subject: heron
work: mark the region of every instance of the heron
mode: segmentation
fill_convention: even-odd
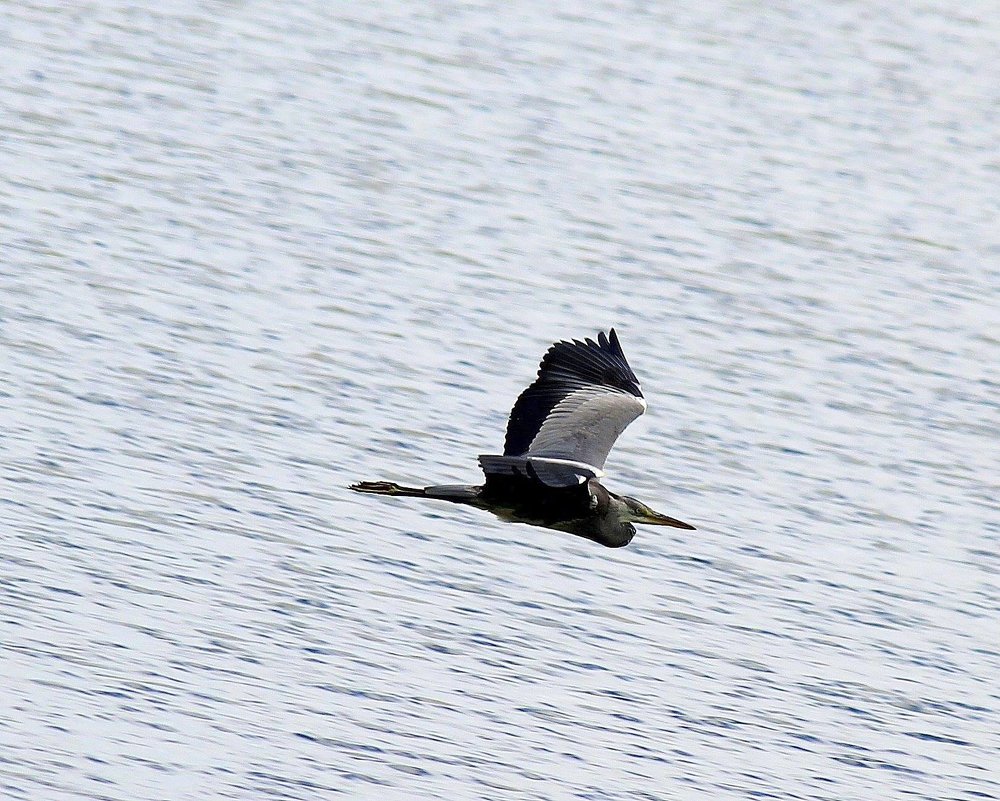
[[[628,546],[636,532],[635,523],[694,530],[694,526],[658,512],[631,496],[614,494],[600,483],[608,454],[623,430],[648,408],[639,383],[625,357],[617,334],[612,327],[607,335],[601,331],[596,339],[560,341],[552,345],[541,361],[535,381],[520,394],[510,414],[502,455],[481,455],[477,458],[486,480],[481,486],[437,485],[420,488],[403,486],[389,481],[365,481],[349,486],[354,491],[381,495],[424,498],[468,505],[493,513],[501,519],[571,533],[611,548]]]

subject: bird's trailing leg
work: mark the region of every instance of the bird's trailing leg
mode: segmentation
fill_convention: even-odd
[[[480,487],[461,485],[440,485],[423,488],[405,487],[392,482],[384,481],[365,481],[350,485],[350,489],[358,492],[391,496],[418,497],[435,499],[478,506],[482,506],[480,499]]]

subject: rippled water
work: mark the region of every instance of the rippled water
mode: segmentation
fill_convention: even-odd
[[[2,499],[0,789],[5,798],[663,798],[956,799],[1000,797],[998,406],[1000,23],[993,3],[839,4],[372,4],[182,2],[174,4],[2,4],[0,92],[0,358]],[[699,527],[695,532],[647,528],[622,552],[459,508],[349,494],[352,480],[475,481],[475,455],[500,446],[508,409],[551,340],[592,335],[615,324],[651,405],[611,455],[608,483]]]

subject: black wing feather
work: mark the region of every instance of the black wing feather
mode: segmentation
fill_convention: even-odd
[[[520,455],[526,453],[542,425],[555,406],[573,391],[588,386],[605,386],[628,392],[637,397],[643,397],[637,380],[626,360],[616,333],[612,327],[609,337],[601,331],[596,342],[590,339],[557,342],[548,350],[541,362],[536,380],[519,396],[512,410],[506,433],[504,455]]]

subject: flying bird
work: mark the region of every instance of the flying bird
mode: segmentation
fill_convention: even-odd
[[[626,359],[614,328],[607,336],[601,331],[596,342],[591,339],[556,342],[541,361],[536,380],[520,394],[509,417],[503,455],[480,455],[478,460],[486,479],[480,486],[444,485],[416,488],[385,481],[360,482],[349,488],[362,493],[435,499],[474,506],[491,512],[503,519],[571,533],[612,548],[629,545],[636,532],[633,522],[692,530],[693,526],[655,511],[633,497],[613,493],[599,483],[608,454],[623,430],[648,407],[637,380]]]

